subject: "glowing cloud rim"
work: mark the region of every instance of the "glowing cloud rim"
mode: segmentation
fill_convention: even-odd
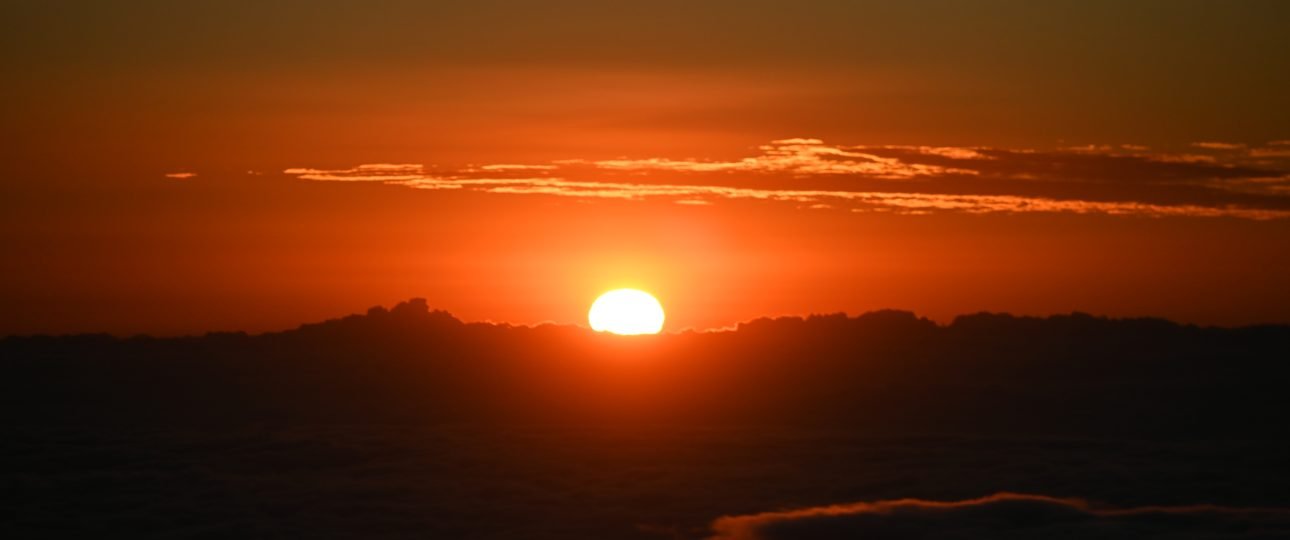
[[[404,163],[365,164],[345,169],[289,168],[283,173],[304,180],[324,182],[376,182],[425,190],[461,190],[510,195],[540,195],[595,200],[631,200],[664,199],[682,205],[705,206],[721,200],[753,200],[795,204],[804,209],[913,215],[946,212],[973,214],[1062,213],[1162,217],[1223,217],[1257,220],[1290,219],[1290,154],[1281,140],[1259,148],[1231,143],[1195,143],[1208,154],[1151,152],[1141,145],[1092,145],[1045,153],[1028,150],[1003,150],[977,147],[887,146],[833,146],[816,138],[780,139],[759,147],[757,155],[732,161],[656,158],[596,160],[568,159],[545,164],[486,164],[451,170]],[[1085,160],[1087,165],[1158,171],[1159,178],[1141,181],[1162,193],[1186,189],[1253,196],[1260,205],[1199,200],[1166,203],[1135,200],[1097,200],[1032,194],[928,192],[927,181],[951,181],[967,189],[991,180],[1028,181],[1037,186],[1082,183],[1126,184],[1127,180],[1052,176],[1044,160]],[[810,178],[868,181],[867,189],[813,188],[791,185]],[[648,182],[651,173],[666,173],[671,182]],[[894,189],[873,189],[873,181],[885,182]],[[740,186],[753,178],[760,178],[756,186]],[[785,185],[765,186],[767,178]],[[906,183],[921,189],[901,189]]]

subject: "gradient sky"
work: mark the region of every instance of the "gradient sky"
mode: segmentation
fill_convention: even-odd
[[[272,330],[418,296],[467,320],[585,323],[586,308],[605,289],[631,285],[655,292],[668,310],[668,329],[721,327],[759,316],[900,308],[942,320],[982,310],[1045,314],[1077,310],[1116,316],[1152,315],[1208,325],[1290,321],[1290,21],[1286,2],[1152,1],[1122,2],[349,2],[317,0],[308,2],[9,2],[0,8],[0,106],[5,174],[0,179],[0,334],[43,332],[198,333],[210,330]]]

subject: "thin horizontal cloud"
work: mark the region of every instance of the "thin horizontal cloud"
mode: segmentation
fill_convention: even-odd
[[[556,196],[592,200],[634,200],[661,199],[684,205],[710,205],[726,199],[793,203],[805,209],[916,214],[947,212],[974,214],[1029,213],[1059,213],[1165,217],[1225,217],[1260,220],[1290,218],[1290,174],[1279,169],[1192,159],[1186,154],[1149,154],[1122,146],[1060,152],[899,145],[838,147],[827,145],[817,139],[782,139],[760,147],[758,155],[733,161],[657,158],[601,160],[563,160],[545,164],[485,164],[454,170],[411,164],[377,163],[342,169],[292,168],[283,172],[305,180],[333,182],[376,182],[426,190],[460,190],[499,194]],[[1071,196],[1071,188],[1061,186],[1091,186],[1081,192],[1097,192],[1098,198]]]
[[[1254,148],[1249,151],[1250,156],[1258,158],[1286,158],[1290,159],[1290,146],[1281,145],[1266,147]]]
[[[318,181],[344,181],[351,182],[414,180],[423,176],[425,169],[423,165],[417,164],[398,164],[378,163],[361,165],[347,169],[336,169],[292,168],[284,170],[285,174],[296,176],[302,179]]]
[[[1290,196],[1290,176],[1255,178],[1232,180],[1221,182],[1216,182],[1212,184],[1215,188],[1236,192],[1281,196]]]
[[[1179,154],[1167,154],[1153,157],[1153,159],[1160,162],[1186,163],[1199,164],[1216,164],[1220,161],[1214,155],[1200,154],[1177,153]]]
[[[896,179],[957,174],[966,175],[977,174],[974,170],[935,165],[911,163],[862,151],[864,147],[845,147],[829,145],[818,139],[796,138],[776,140],[759,148],[761,154],[733,161],[657,158],[597,160],[564,160],[562,164],[585,164],[604,169],[622,171],[731,172],[768,173],[786,173],[806,175],[859,175],[885,179]],[[930,152],[956,152],[964,157],[973,155],[972,149],[955,149],[919,147]]]
[[[190,179],[196,177],[197,175],[196,173],[188,172],[176,172],[172,173],[168,173],[164,174],[165,178],[181,180]]]
[[[1285,537],[1290,534],[1290,509],[1262,508],[1237,508],[1208,505],[1180,506],[1150,506],[1120,509],[1099,507],[1079,499],[1006,493],[1001,493],[982,498],[950,502],[904,499],[835,505],[719,518],[712,523],[713,540],[755,540],[849,538],[956,538],[964,540],[1010,538],[1095,538],[1104,539],[1203,538],[1214,540]]]
[[[1088,144],[1086,145],[1067,146],[1060,149],[1068,152],[1085,153],[1113,153],[1118,150],[1116,146],[1104,144],[1100,145],[1094,144]]]
[[[1240,143],[1210,142],[1204,142],[1192,143],[1193,147],[1211,151],[1207,155],[1215,162],[1239,164],[1246,163],[1263,166],[1274,165],[1290,165],[1290,141],[1282,140],[1274,140],[1261,145],[1248,145]]]
[[[1195,147],[1212,150],[1239,150],[1245,148],[1246,144],[1212,141],[1193,142],[1191,145]]]
[[[534,171],[555,170],[559,167],[552,165],[513,164],[492,164],[465,169],[468,171]]]
[[[1060,150],[1071,153],[1139,158],[1148,161],[1160,163],[1206,163],[1231,167],[1266,167],[1270,165],[1290,166],[1290,154],[1287,142],[1277,140],[1261,145],[1212,141],[1206,141],[1191,143],[1186,147],[1192,151],[1153,151],[1150,147],[1130,144],[1112,145],[1098,145],[1094,144],[1065,147]],[[1005,151],[1001,149],[984,149],[993,152]],[[1270,161],[1266,158],[1278,158]]]

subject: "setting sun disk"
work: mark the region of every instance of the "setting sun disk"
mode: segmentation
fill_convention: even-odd
[[[657,334],[661,331],[665,317],[663,309],[658,300],[648,293],[634,289],[617,289],[603,294],[592,304],[588,316],[589,322],[593,330],[623,335]]]

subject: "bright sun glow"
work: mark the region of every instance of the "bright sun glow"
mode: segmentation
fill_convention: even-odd
[[[658,300],[648,293],[633,289],[619,289],[604,293],[593,303],[588,314],[589,322],[593,330],[623,335],[655,334],[661,331],[664,320],[664,311]]]

